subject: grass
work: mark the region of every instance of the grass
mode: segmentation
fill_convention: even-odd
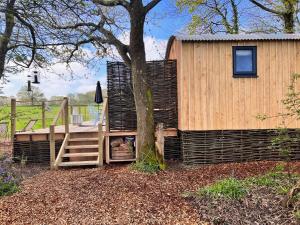
[[[247,193],[249,189],[256,187],[267,187],[272,189],[279,194],[286,194],[299,178],[299,175],[293,174],[291,178],[289,178],[288,174],[283,171],[283,168],[278,167],[268,173],[264,175],[257,176],[248,178],[241,180],[234,178],[227,178],[216,182],[211,185],[199,189],[196,193],[197,196],[205,196],[213,198],[220,198],[239,199],[243,198]]]
[[[34,129],[38,129],[42,128],[42,107],[40,106],[20,105],[17,106],[16,115],[17,113],[16,122],[16,130],[22,130],[26,125],[29,121],[31,119],[36,119],[38,120],[34,127]],[[46,122],[46,127],[49,127],[55,117],[59,111],[60,107],[59,105],[52,105],[54,106],[50,106],[50,110],[45,112]],[[0,106],[0,122],[6,122],[10,123],[10,110],[10,106]],[[83,106],[81,107],[80,108],[80,112],[83,116],[84,121],[92,120],[91,119],[88,110],[88,106]],[[62,121],[58,121],[58,125],[60,125]],[[8,134],[10,134],[10,124],[9,125],[9,129]],[[71,112],[71,110],[68,111]]]
[[[154,162],[155,163],[147,162],[149,163],[141,162],[137,161],[137,162],[132,163],[130,166],[132,170],[135,170],[140,172],[149,173],[154,173],[159,171],[160,169],[160,165],[158,163]]]
[[[240,199],[246,195],[247,194],[247,190],[243,183],[239,180],[234,178],[228,178],[216,182],[213,184],[200,189],[197,191],[197,195],[201,196],[205,196],[213,198],[220,198],[220,197],[232,199]]]

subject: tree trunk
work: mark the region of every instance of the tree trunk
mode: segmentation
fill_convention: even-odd
[[[2,76],[3,76],[5,68],[6,55],[8,47],[9,42],[12,34],[14,25],[15,25],[14,20],[14,8],[15,0],[12,0],[7,3],[5,15],[5,30],[2,36],[0,36],[0,80]]]
[[[284,32],[287,33],[293,33],[295,32],[294,27],[294,12],[291,12],[287,13],[283,15],[284,27]]]
[[[147,81],[147,69],[145,48],[144,43],[143,36],[144,30],[145,12],[141,1],[137,0],[133,0],[131,4],[131,22],[130,41],[129,50],[131,61],[131,67],[133,82],[133,91],[136,109],[137,119],[137,141],[138,161],[143,161],[147,162],[150,160],[156,160],[155,153],[155,133],[153,113],[153,97],[152,90]]]

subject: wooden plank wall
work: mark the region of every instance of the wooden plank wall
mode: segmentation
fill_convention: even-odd
[[[179,130],[217,130],[240,129],[266,129],[275,128],[281,124],[281,118],[274,118],[266,120],[262,122],[255,117],[259,114],[276,115],[276,114],[285,111],[281,102],[287,92],[287,88],[290,82],[290,75],[293,73],[300,73],[300,41],[256,41],[226,42],[182,42],[175,40],[171,48],[169,56],[170,59],[177,59],[178,79],[178,102]],[[242,45],[257,46],[257,62],[258,78],[233,78],[232,53],[232,46],[237,46]],[[292,121],[288,124],[290,128],[295,128],[299,127],[300,123],[296,121]]]

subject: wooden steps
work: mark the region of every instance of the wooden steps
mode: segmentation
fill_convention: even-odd
[[[90,133],[92,132],[86,133],[83,132],[81,133],[70,134],[70,137],[67,142],[64,148],[64,152],[61,156],[61,159],[59,165],[58,163],[58,167],[64,167],[85,166],[92,166],[99,165],[99,158],[98,160],[99,155],[98,148],[99,148],[97,135],[94,134],[96,133]]]
[[[92,160],[94,161],[82,161],[66,162],[62,162],[58,165],[61,167],[66,167],[81,166],[91,166],[96,165],[94,166],[98,165],[99,162],[96,160]]]
[[[96,156],[96,157],[98,156],[98,152],[88,152],[84,153],[66,153],[62,156],[66,158],[69,157],[89,157]]]
[[[79,142],[94,141],[98,141],[98,138],[73,138],[68,141],[70,142]]]
[[[64,149],[81,149],[79,150],[84,149],[97,149],[98,147],[98,145],[69,145]]]

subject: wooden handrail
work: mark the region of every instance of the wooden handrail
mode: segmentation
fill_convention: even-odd
[[[107,98],[105,98],[103,104],[102,109],[101,116],[100,120],[98,124],[98,146],[99,144],[98,151],[98,166],[102,166],[103,164],[103,150],[104,150],[103,146],[104,136],[104,132],[107,130],[103,131],[103,122],[106,115],[106,114],[108,107],[108,102]],[[108,123],[107,118],[106,116],[106,123]]]
[[[65,97],[63,102],[62,103],[59,111],[55,118],[50,126],[50,165],[51,169],[55,169],[55,161],[61,157],[61,155],[58,155],[57,159],[55,156],[55,127],[57,122],[59,118],[63,113],[61,112],[64,112],[65,131],[65,140],[69,135],[69,122],[68,103],[68,99],[69,98]]]
[[[53,120],[51,125],[55,125],[54,126],[56,125],[58,120],[62,113],[67,103],[67,99],[64,99],[60,107],[60,109],[58,113]]]
[[[65,151],[65,147],[67,146],[70,135],[68,132],[65,137],[61,147],[57,156],[55,160],[53,168],[56,169],[58,168],[59,163],[61,163],[63,155],[64,155]]]

